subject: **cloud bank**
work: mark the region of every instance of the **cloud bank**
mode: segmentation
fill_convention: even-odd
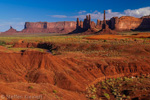
[[[107,19],[109,19],[113,17],[129,16],[139,17],[137,18],[139,18],[143,16],[150,15],[150,7],[142,7],[144,8],[135,9],[131,10],[131,9],[124,10],[123,12],[114,12],[110,9],[106,10],[106,15]],[[90,14],[93,20],[94,19],[101,19],[102,21],[103,17],[103,13],[100,12],[96,10],[96,11],[89,13],[86,12],[88,11],[79,11],[77,15],[73,16],[61,15],[53,15],[50,17],[61,18],[78,18],[76,17],[83,19],[84,19],[86,15]]]

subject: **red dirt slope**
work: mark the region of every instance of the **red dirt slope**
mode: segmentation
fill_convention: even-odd
[[[122,58],[111,58],[105,57],[103,61],[101,57],[94,58],[90,57],[85,57],[85,58],[80,55],[80,59],[76,59],[73,55],[67,55],[53,56],[52,54],[44,52],[30,51],[23,51],[25,52],[15,53],[10,53],[0,52],[0,79],[1,85],[0,94],[4,95],[5,96],[15,94],[22,95],[26,94],[27,95],[37,95],[42,94],[44,99],[42,100],[48,100],[52,99],[55,100],[57,97],[60,98],[62,97],[65,100],[86,100],[85,93],[84,93],[87,87],[96,83],[100,80],[101,80],[112,77],[116,77],[129,76],[142,74],[148,74],[150,71],[150,64],[149,66],[150,61],[146,58],[145,57],[145,62],[141,62],[143,61],[143,59],[133,60],[134,56],[132,57],[131,55],[130,59],[126,59],[125,63],[122,56]],[[146,55],[148,56],[147,52],[143,52],[144,54],[142,55]],[[132,51],[130,48],[127,50]],[[50,96],[48,95],[52,95],[52,97]],[[56,93],[54,92],[59,91]],[[57,90],[55,91],[52,90]]]

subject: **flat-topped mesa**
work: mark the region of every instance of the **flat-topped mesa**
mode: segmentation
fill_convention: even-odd
[[[76,29],[77,25],[77,23],[73,21],[65,21],[63,22],[27,22],[26,21],[24,30],[21,31],[24,33],[67,33],[71,32]]]

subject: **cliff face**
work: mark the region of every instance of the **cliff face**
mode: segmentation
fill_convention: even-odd
[[[137,28],[138,28],[138,25],[139,27],[142,22],[142,20],[138,18],[126,16],[122,16],[124,17],[120,17],[118,22],[115,27],[116,27],[117,30],[123,30],[121,31],[126,30],[133,30]]]
[[[55,33],[56,32],[61,33],[65,33],[70,32],[76,29],[76,22],[72,21],[67,21],[69,22],[63,21],[65,22],[26,22],[25,25],[25,29],[21,32],[26,33],[36,33],[34,32],[43,33]]]
[[[112,23],[109,25],[111,28],[116,30],[119,31],[134,30],[141,30],[150,29],[150,17],[144,16],[146,17],[139,18],[128,16],[123,16],[119,18],[117,17],[115,17],[111,18],[110,22]]]
[[[46,28],[47,22],[26,22],[25,25],[25,29],[41,29]]]
[[[8,31],[2,33],[11,33],[9,34],[16,33],[80,33],[88,31],[89,32],[92,34],[95,32],[97,32],[103,29],[103,21],[97,20],[97,24],[94,23],[96,22],[91,21],[91,16],[89,15],[90,16],[85,16],[87,17],[83,20],[85,21],[79,21],[79,18],[77,18],[77,22],[72,21],[56,22],[26,22],[25,25],[24,29],[21,31],[17,31],[11,27]],[[137,30],[150,30],[150,16],[146,16],[139,18],[128,16],[123,16],[119,18],[118,17],[114,17],[109,20],[106,20],[106,26],[107,24],[109,28],[113,30],[120,31]]]

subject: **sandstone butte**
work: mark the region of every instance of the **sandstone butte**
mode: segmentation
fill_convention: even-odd
[[[105,33],[116,34],[115,31],[122,31],[139,30],[150,30],[150,15],[148,16],[144,16],[140,18],[138,18],[130,16],[123,16],[119,18],[117,17],[113,17],[109,20],[105,20],[107,16],[106,17],[104,12],[104,20],[102,21],[98,19],[96,24],[94,21],[91,21],[91,17],[89,14],[89,16],[87,15],[83,22],[82,20],[80,21],[78,17],[76,22],[74,21],[55,22],[26,22],[23,30],[21,31],[17,31],[11,27],[10,28],[8,31],[2,33],[8,34],[17,33],[68,33],[73,34],[80,33],[91,34],[102,31],[101,33]],[[107,26],[107,29],[104,29],[103,27],[104,25]]]

